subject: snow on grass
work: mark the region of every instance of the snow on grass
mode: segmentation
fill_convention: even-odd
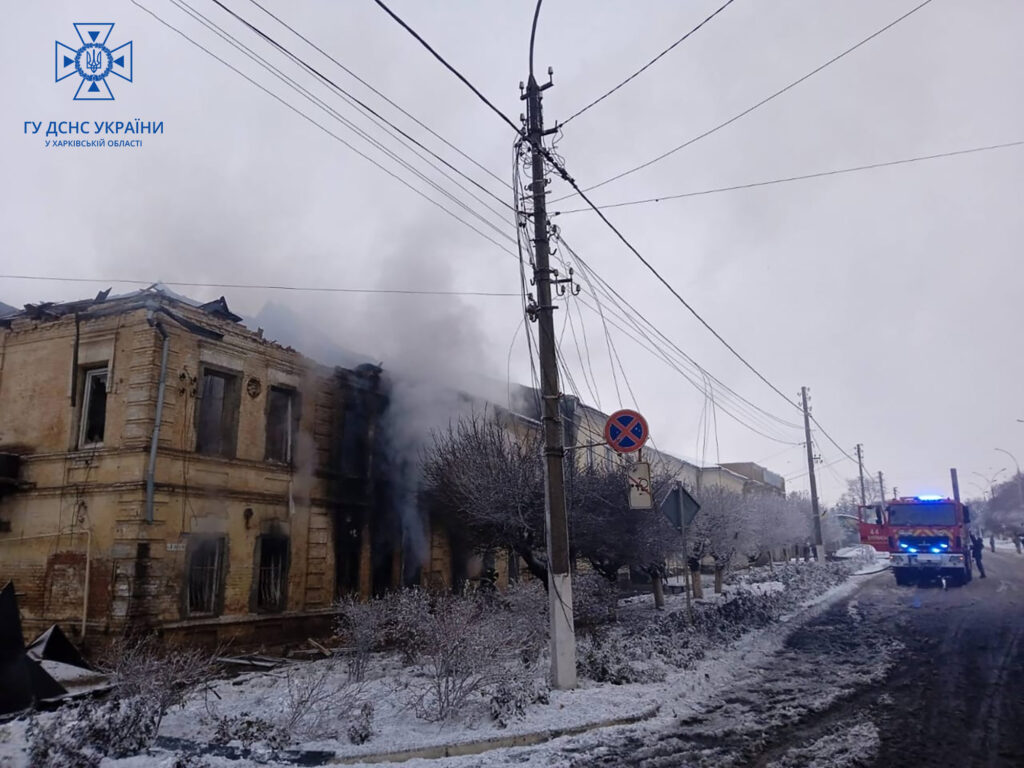
[[[218,723],[249,723],[239,738],[227,745],[252,750],[244,760],[206,755],[194,765],[221,766],[276,765],[273,749],[260,741],[260,728],[273,731],[287,724],[292,748],[326,751],[355,760],[377,754],[538,734],[544,736],[609,721],[653,717],[652,728],[679,718],[733,685],[738,674],[781,646],[796,615],[805,618],[857,589],[861,580],[847,580],[853,566],[846,563],[809,564],[753,568],[730,576],[723,595],[693,602],[692,620],[683,595],[667,596],[665,611],[654,611],[649,594],[621,601],[616,622],[579,631],[580,686],[576,690],[541,692],[526,705],[521,716],[495,721],[487,694],[474,695],[456,715],[441,723],[425,721],[417,704],[430,677],[424,666],[403,664],[397,654],[372,654],[362,682],[350,683],[344,660],[324,659],[218,680],[166,714],[159,735],[195,742],[199,748],[216,739]],[[315,683],[334,694],[321,704],[327,713],[339,713],[308,729],[298,729],[289,717],[298,691]],[[20,749],[25,741],[23,720],[0,727],[0,767],[17,768],[27,764]],[[373,704],[370,740],[360,744],[351,743],[346,732],[354,710],[365,701]],[[103,766],[123,768],[147,765],[181,766],[168,751],[156,750],[148,755],[104,761]],[[543,747],[530,747],[514,760],[545,766]],[[489,764],[509,751],[500,749],[477,758],[458,758],[464,765]],[[543,663],[534,670],[535,682],[540,683],[547,672]]]

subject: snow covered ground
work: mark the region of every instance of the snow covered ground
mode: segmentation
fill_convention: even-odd
[[[397,654],[374,654],[363,683],[350,683],[344,661],[325,659],[216,681],[165,716],[159,734],[173,749],[154,749],[151,754],[103,761],[108,768],[215,766],[283,765],[290,755],[267,726],[283,727],[304,695],[317,704],[301,719],[288,725],[289,749],[306,751],[309,765],[345,757],[355,761],[383,753],[510,739],[531,743],[597,723],[652,718],[653,724],[695,708],[733,683],[738,673],[779,647],[797,619],[804,620],[859,587],[860,579],[848,578],[862,562],[786,565],[731,573],[723,595],[714,595],[708,585],[706,600],[694,602],[692,619],[687,613],[684,595],[668,596],[665,611],[655,611],[649,594],[621,601],[616,623],[579,635],[581,685],[576,691],[544,691],[542,666],[535,671],[538,694],[521,714],[496,723],[487,696],[475,695],[455,717],[441,724],[424,720],[420,699],[430,683],[428,668],[403,665]],[[23,719],[0,727],[0,768],[18,768],[29,765],[23,750],[27,722]],[[348,729],[363,705],[369,703],[373,710],[366,743],[353,743]],[[507,748],[486,753],[488,766],[513,757]],[[544,747],[531,747],[529,765],[544,765]],[[479,766],[482,757],[448,758]],[[206,745],[218,741],[227,746],[212,755]],[[420,759],[404,765],[437,765]],[[318,699],[309,694],[315,690],[330,694]],[[187,758],[189,751],[206,754]],[[825,735],[822,750],[830,747]],[[780,762],[779,767],[800,763]]]

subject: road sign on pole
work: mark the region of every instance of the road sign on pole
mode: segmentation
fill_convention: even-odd
[[[637,462],[629,468],[629,501],[631,509],[651,509],[653,506],[651,488],[651,471],[649,462]]]
[[[608,445],[618,453],[631,453],[640,450],[649,437],[649,430],[647,422],[641,414],[634,410],[624,409],[614,413],[608,418],[605,428],[605,438]]]

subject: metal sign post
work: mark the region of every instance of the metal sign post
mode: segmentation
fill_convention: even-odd
[[[629,503],[630,509],[651,509],[653,505],[651,489],[651,471],[649,462],[639,461],[629,468],[628,482],[629,486]]]

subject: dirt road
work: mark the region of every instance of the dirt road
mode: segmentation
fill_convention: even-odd
[[[888,572],[875,577],[851,598],[839,603],[793,634],[782,649],[741,679],[728,695],[659,732],[637,730],[618,733],[604,740],[567,745],[556,762],[573,766],[694,766],[774,768],[887,768],[944,766],[998,768],[1024,765],[1024,556],[1003,552],[985,555],[988,577],[960,588],[897,587]]]

